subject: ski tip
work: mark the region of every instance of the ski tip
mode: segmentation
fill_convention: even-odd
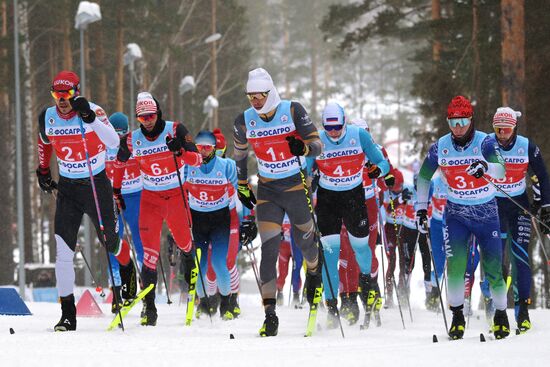
[[[231,333],[229,335],[229,339],[235,339],[234,335]]]
[[[13,335],[15,333],[14,329],[10,327],[9,329],[9,333]]]
[[[433,343],[438,343],[438,340],[437,335],[434,334],[432,338]]]
[[[486,342],[486,339],[483,333],[480,333],[480,342]]]
[[[521,333],[520,329],[516,329],[515,332],[516,335],[520,335]],[[11,329],[10,330],[11,332]]]

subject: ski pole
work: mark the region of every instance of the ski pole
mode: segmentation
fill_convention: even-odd
[[[195,261],[198,265],[198,271],[201,282],[202,288],[206,299],[208,299],[203,275],[199,260],[197,255],[196,246],[192,229],[191,214],[190,209],[187,203],[184,189],[180,171],[178,166],[176,153],[174,151],[173,157],[176,170],[180,191],[184,206],[185,213],[187,218],[188,226],[190,233]],[[212,317],[209,304],[207,308],[209,317],[211,324],[213,323]],[[206,260],[207,258],[207,253],[204,255]]]
[[[376,180],[372,178],[372,189],[374,193],[376,203],[377,213],[378,230],[380,234],[380,238],[382,239],[382,232],[384,228],[383,223],[381,217],[380,208],[380,204],[378,194],[376,191],[377,186],[376,185]],[[384,255],[381,250],[381,259],[382,271],[385,277],[384,260]],[[384,296],[386,296],[386,283],[384,278],[383,284]]]
[[[319,251],[320,255],[324,258],[322,260],[324,269],[327,275],[327,280],[329,285],[329,289],[331,293],[332,299],[337,299],[334,292],[333,287],[331,280],[329,276],[328,267],[325,260],[324,255],[324,251],[322,245],[320,233],[315,217],[312,204],[311,199],[309,195],[309,190],[307,185],[306,178],[302,165],[301,161],[300,156],[296,156],[298,163],[300,171],[300,175],[309,210],[311,215],[312,221],[314,226],[315,234],[319,240],[319,244],[321,245],[321,251]],[[340,312],[336,306],[336,313],[342,337],[345,338],[340,316]]]
[[[426,232],[425,234],[428,245],[429,250],[432,263],[434,270],[435,280],[436,278],[436,283],[439,293],[440,304],[443,316],[443,318],[447,335],[449,335],[449,330],[443,301],[442,294],[437,271],[435,261],[433,254],[432,247],[430,239],[430,231],[429,227],[426,222],[425,227],[426,225]]]
[[[79,115],[79,121],[84,151],[85,152],[86,164],[88,168],[91,185],[96,211],[99,226],[98,237],[105,249],[111,279],[114,286],[114,278],[112,266],[107,247],[106,242],[106,237],[104,232],[104,228],[95,185],[95,180],[91,166],[85,133],[85,128],[84,128],[82,119]],[[120,319],[120,325],[122,330],[125,331],[120,307],[117,307],[118,315]],[[122,303],[118,298],[117,292],[113,292],[114,300],[117,305]]]
[[[256,259],[252,245],[252,241],[248,240],[242,245],[246,248],[246,250],[250,257],[253,271],[260,295],[262,296],[261,283],[259,277],[259,272],[257,267],[257,263]]]
[[[160,255],[159,253],[159,263],[161,270],[163,281],[165,288],[167,296],[167,303],[168,305],[172,304],[172,301],[171,301],[169,292],[167,284],[166,276],[164,270],[161,253]]]
[[[485,176],[481,176],[484,180],[490,184],[511,201],[519,208],[524,211],[524,213],[528,215],[534,220],[535,220],[544,227],[548,230],[550,231],[550,227],[541,220],[535,215],[532,214],[532,213],[519,203],[511,196]]]
[[[102,287],[98,285],[97,281],[96,281],[91,268],[83,251],[82,252],[82,247],[79,245],[77,245],[78,249],[79,250],[87,268],[90,274],[92,279],[92,283],[96,288],[95,287],[96,291],[100,293],[100,297],[104,298],[106,296]]]

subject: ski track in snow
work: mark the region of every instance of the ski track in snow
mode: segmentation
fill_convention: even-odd
[[[60,305],[51,303],[27,303],[34,316],[0,316],[0,346],[2,366],[47,366],[71,362],[80,366],[173,366],[177,365],[214,366],[334,366],[338,364],[348,366],[383,366],[387,365],[424,366],[438,365],[451,366],[516,366],[520,365],[537,366],[547,365],[550,357],[549,339],[550,310],[535,310],[530,313],[534,329],[521,336],[511,335],[508,339],[500,341],[491,340],[483,312],[476,310],[463,341],[447,341],[441,314],[430,313],[413,302],[414,324],[410,320],[408,309],[403,309],[407,330],[403,330],[398,309],[381,310],[383,327],[377,328],[372,321],[369,330],[359,330],[359,323],[353,326],[344,325],[346,338],[342,339],[339,329],[329,331],[324,328],[326,316],[324,311],[319,311],[317,323],[322,327],[310,338],[304,337],[308,309],[293,309],[284,306],[278,308],[280,323],[278,337],[259,338],[258,331],[263,321],[263,312],[258,294],[247,293],[240,296],[242,315],[238,320],[223,321],[215,314],[212,325],[207,316],[193,322],[191,327],[184,326],[185,304],[178,305],[177,297],[172,305],[158,304],[159,319],[156,327],[143,327],[139,325],[140,306],[136,306],[124,321],[126,330],[105,331],[111,319],[109,304],[99,304],[105,316],[96,318],[78,317],[78,331],[66,333],[55,333],[51,331],[60,316]],[[479,343],[479,332],[485,333],[487,343]],[[438,335],[439,343],[432,344],[433,333]],[[508,309],[508,315],[512,320],[513,311]],[[16,331],[12,336],[9,332],[10,327]],[[229,337],[230,332],[236,337],[232,341]],[[452,315],[447,313],[449,323]]]

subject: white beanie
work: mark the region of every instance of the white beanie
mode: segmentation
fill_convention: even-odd
[[[521,117],[522,113],[519,111],[515,111],[509,107],[499,107],[496,112],[493,118],[493,127],[515,127],[517,123],[517,118]]]
[[[367,130],[365,131],[370,131],[370,128],[366,120],[361,118],[356,118],[351,121],[351,124],[358,126],[358,127]]]
[[[136,116],[151,114],[157,113],[158,107],[150,92],[140,92],[137,97],[136,106]]]
[[[269,92],[266,101],[264,105],[261,109],[256,109],[256,112],[260,114],[265,114],[273,110],[278,106],[281,101],[280,97],[271,77],[269,73],[265,69],[261,68],[257,68],[249,72],[249,74],[246,89],[246,93],[263,92]]]

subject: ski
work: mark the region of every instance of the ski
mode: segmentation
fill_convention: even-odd
[[[304,337],[308,337],[312,336],[315,329],[317,313],[319,304],[321,302],[322,294],[322,286],[315,289],[315,293],[314,295],[313,302],[310,306],[306,332]]]
[[[121,321],[121,317],[124,318],[136,304],[137,304],[154,288],[154,284],[150,284],[149,286],[139,292],[134,300],[129,304],[122,307],[119,315],[118,313],[110,324],[107,330],[110,331],[116,328],[120,325]]]
[[[195,302],[196,292],[196,287],[198,276],[200,259],[201,255],[201,250],[197,248],[197,254],[195,260],[195,265],[191,272],[191,273],[187,297],[187,303],[186,318],[185,325],[190,326],[192,322]]]

